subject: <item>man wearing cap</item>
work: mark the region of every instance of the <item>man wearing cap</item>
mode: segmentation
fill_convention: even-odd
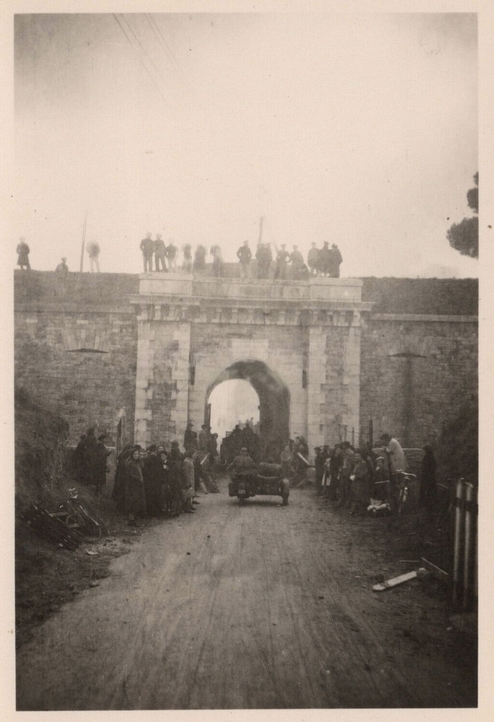
[[[390,436],[387,432],[381,435],[380,440],[383,444],[383,448],[385,449],[390,467],[390,473],[394,476],[399,471],[407,472],[407,460],[403,449],[397,439]]]
[[[248,280],[250,273],[250,263],[252,256],[252,254],[248,244],[248,240],[244,240],[243,244],[238,250],[236,255],[239,258],[241,279]]]
[[[184,436],[184,447],[186,450],[191,449],[194,451],[198,449],[198,437],[197,433],[193,429],[193,422],[189,422],[187,425]]]
[[[228,469],[232,468],[236,471],[246,471],[250,469],[254,469],[256,465],[250,456],[248,455],[248,451],[246,447],[241,447],[240,454],[235,457],[233,461],[229,466]]]
[[[60,263],[56,266],[55,273],[57,274],[57,278],[62,282],[66,280],[67,278],[69,269],[66,263],[67,258],[63,257]]]
[[[155,271],[162,271],[166,272],[168,270],[167,268],[165,259],[166,255],[166,247],[161,235],[162,234],[156,234],[156,239],[153,243],[155,266]]]
[[[274,277],[275,279],[286,280],[287,274],[288,261],[290,257],[290,255],[286,249],[286,244],[281,244],[281,248],[277,251],[276,262]]]
[[[199,433],[198,438],[198,445],[199,451],[203,453],[203,454],[207,454],[209,450],[210,440],[211,437],[210,432],[211,427],[207,424],[203,424]]]
[[[333,244],[329,252],[328,259],[329,273],[330,277],[335,278],[340,277],[340,266],[342,262],[342,256],[337,244]]]

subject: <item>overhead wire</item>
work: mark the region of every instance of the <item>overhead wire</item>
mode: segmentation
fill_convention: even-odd
[[[151,13],[144,13],[149,24],[161,45],[165,51],[174,68],[182,77],[186,84],[190,86],[188,79],[174,55],[159,27],[153,17]]]
[[[153,76],[148,67],[144,62],[141,54],[132,42],[128,34],[119,19],[117,14],[113,13],[113,17],[119,26],[127,40],[133,49],[136,53],[140,62],[148,74],[151,80],[157,89],[162,99],[166,102],[166,98],[156,80]]]
[[[148,52],[126,16],[122,14],[122,18],[136,39],[141,49],[144,54],[148,59],[152,65],[156,72],[161,82],[165,85],[165,78],[164,76],[158,67],[154,62],[151,56]]]

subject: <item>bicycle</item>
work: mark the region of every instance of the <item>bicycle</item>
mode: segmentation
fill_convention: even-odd
[[[416,481],[417,478],[415,474],[408,473],[401,471],[396,472],[396,477],[400,477],[397,483],[397,511],[398,515],[401,515],[404,508],[406,509],[408,500],[409,492],[409,487],[408,480],[412,479]]]
[[[94,540],[101,538],[102,534],[107,533],[107,529],[103,523],[94,513],[89,511],[78,499],[78,493],[77,489],[73,488],[69,490],[69,499],[60,506],[58,512],[48,512],[50,517],[59,519],[70,529],[74,529],[87,538]]]

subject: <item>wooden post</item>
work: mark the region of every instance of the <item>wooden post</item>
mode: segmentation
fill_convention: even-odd
[[[369,440],[371,448],[373,447],[373,419],[370,419],[369,422]]]
[[[474,532],[473,515],[473,508],[474,488],[472,484],[466,482],[465,486],[466,490],[465,499],[465,538],[464,549],[463,572],[463,607],[465,611],[468,607],[470,602],[471,596],[472,564],[472,553],[474,546],[474,541],[473,536]]]
[[[80,269],[81,274],[83,271],[83,263],[84,257],[85,241],[86,231],[87,221],[87,217],[88,213],[86,208],[86,210],[84,218],[83,230],[82,243],[81,250]]]
[[[259,245],[262,241],[263,230],[263,226],[264,216],[261,215],[260,217],[259,234],[258,239],[258,243]]]

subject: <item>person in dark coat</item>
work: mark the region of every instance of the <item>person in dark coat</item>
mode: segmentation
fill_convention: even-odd
[[[352,473],[350,477],[350,508],[349,515],[357,514],[364,512],[366,507],[369,503],[369,470],[368,465],[362,457],[359,449],[354,453],[354,465]]]
[[[315,480],[316,494],[321,495],[323,490],[322,483],[324,471],[325,457],[321,448],[322,447],[314,447],[315,455]]]
[[[319,249],[318,262],[317,268],[319,273],[323,276],[329,276],[330,274],[331,253],[328,242],[323,242],[323,248]]]
[[[267,279],[269,276],[269,272],[272,260],[272,253],[269,244],[265,243],[260,243],[257,249],[256,253],[256,257],[258,264],[258,279]]]
[[[290,255],[286,249],[286,244],[281,244],[280,250],[277,251],[275,270],[274,275],[274,279],[286,280],[287,276],[288,263]]]
[[[30,248],[23,237],[21,237],[16,249],[18,255],[17,264],[21,269],[31,270],[29,259]]]
[[[206,265],[206,257],[207,253],[206,248],[202,245],[198,245],[195,252],[194,259],[193,268],[194,272],[201,273],[205,271]]]
[[[161,271],[165,272],[169,269],[167,269],[166,261],[167,249],[161,235],[157,233],[156,239],[153,243],[154,252],[155,268],[156,271]]]
[[[147,516],[152,517],[160,516],[162,512],[162,463],[157,454],[157,446],[153,444],[148,448],[148,455],[144,461],[142,470],[143,476],[144,488],[146,499],[146,510]]]
[[[112,453],[106,447],[104,441],[108,438],[106,434],[99,435],[95,451],[94,474],[94,482],[98,496],[101,492],[102,488],[106,483],[106,475],[109,471],[108,466],[108,456]]]
[[[169,241],[169,245],[166,248],[166,257],[168,262],[169,270],[175,272],[176,270],[176,260],[178,252],[178,247],[174,244],[174,240],[172,237]]]
[[[329,470],[329,488],[327,496],[332,501],[336,501],[338,497],[338,493],[340,478],[340,472],[343,461],[343,451],[340,444],[335,444],[334,450],[330,451],[328,447],[326,453]]]
[[[248,280],[250,276],[250,264],[252,256],[251,250],[250,250],[247,239],[243,244],[237,251],[237,256],[239,260],[240,266],[240,275],[241,279]]]
[[[75,480],[80,483],[84,483],[84,458],[85,438],[85,434],[80,436],[80,439],[73,453],[70,464],[71,468],[72,475]]]
[[[190,244],[185,244],[183,247],[183,257],[182,270],[186,273],[192,273],[192,248]]]
[[[173,498],[170,480],[168,455],[164,449],[160,450],[158,446],[158,456],[160,463],[160,481],[161,497],[160,506],[162,511],[167,515],[173,515]]]
[[[135,448],[133,444],[129,443],[124,446],[117,459],[116,464],[116,468],[112,493],[112,498],[116,505],[117,510],[123,514],[125,511],[125,479],[126,475],[125,470],[125,464]],[[137,450],[141,450],[139,446]]]
[[[421,469],[421,479],[419,499],[419,505],[427,510],[427,514],[430,518],[437,508],[438,498],[436,476],[436,461],[432,446],[427,443],[423,448],[424,452],[424,456],[422,460]]]
[[[332,247],[329,251],[328,259],[329,273],[330,277],[335,278],[340,277],[340,266],[343,259],[340,250],[336,244],[332,244]]]
[[[137,516],[143,517],[146,512],[146,501],[144,487],[144,482],[142,469],[141,452],[139,448],[134,447],[130,456],[125,463],[125,510],[130,526],[137,526]]]
[[[97,447],[98,442],[95,431],[96,427],[92,426],[87,429],[85,437],[83,453],[83,473],[82,480],[88,486],[97,484],[95,480],[98,454]]]
[[[151,237],[151,232],[148,232],[146,236],[140,243],[140,249],[142,253],[143,261],[143,267],[144,273],[153,271],[153,256],[155,248],[155,243]]]
[[[178,441],[173,441],[171,445],[171,450],[168,458],[169,472],[169,478],[172,500],[173,511],[172,515],[177,516],[181,513],[182,507],[182,483],[183,455],[180,451]]]
[[[189,422],[187,425],[184,436],[184,446],[185,450],[191,449],[196,450],[198,447],[198,434],[193,429],[193,422]]]
[[[316,245],[314,242],[311,244],[311,248],[308,253],[307,263],[309,270],[311,276],[316,276],[318,271],[317,272],[318,267],[319,257],[319,251],[316,247]]]

